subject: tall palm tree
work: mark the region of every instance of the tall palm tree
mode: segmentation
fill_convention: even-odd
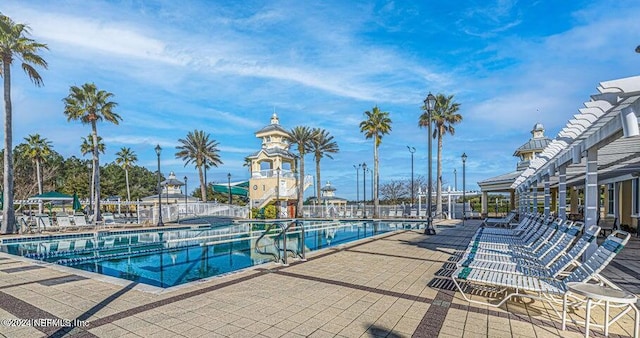
[[[24,150],[26,156],[32,160],[36,168],[36,180],[39,194],[43,193],[42,164],[51,153],[51,142],[37,134],[32,134],[25,138],[26,146]],[[43,202],[40,200],[38,209],[40,214],[43,212]]]
[[[189,164],[193,163],[198,170],[200,182],[201,197],[203,202],[207,200],[206,193],[206,186],[204,178],[204,168],[210,166],[219,167],[217,166],[224,163],[220,159],[218,147],[219,143],[212,139],[210,139],[210,135],[196,129],[192,132],[188,132],[186,139],[178,139],[181,145],[176,147],[177,151],[175,156],[185,161],[185,167]]]
[[[303,217],[304,187],[305,169],[304,158],[305,154],[310,150],[310,143],[313,137],[313,132],[308,126],[296,126],[288,133],[290,134],[289,141],[296,144],[300,161],[300,170],[298,182],[298,198],[296,211],[298,219],[299,218]]]
[[[325,155],[327,158],[334,159],[330,154],[339,152],[339,148],[337,142],[333,141],[334,137],[329,135],[329,132],[323,129],[314,128],[313,132],[314,136],[311,142],[311,151],[313,152],[316,166],[316,188],[317,196],[320,196],[321,183],[320,168],[320,162]]]
[[[378,148],[381,143],[383,135],[388,134],[391,130],[391,120],[388,112],[383,112],[376,106],[370,111],[365,111],[365,115],[366,119],[360,123],[361,132],[364,133],[367,139],[374,138],[374,188],[373,186],[374,194],[374,210],[373,217],[377,217],[379,203],[378,192],[379,171],[378,168]]]
[[[10,18],[0,13],[0,75],[3,79],[5,114],[4,137],[4,149],[9,151],[4,151],[3,172],[3,220],[0,230],[1,234],[13,233],[15,224],[13,168],[12,123],[11,80],[11,65],[15,59],[19,60],[21,67],[33,83],[39,87],[43,85],[43,81],[35,66],[47,69],[47,63],[38,53],[44,50],[48,49],[46,44],[39,43],[27,37],[31,32],[27,25],[16,23]]]
[[[454,95],[446,96],[442,94],[436,94],[436,103],[431,118],[434,127],[433,134],[429,137],[437,138],[437,164],[436,197],[436,215],[442,215],[442,202],[441,198],[442,192],[442,160],[443,138],[446,134],[455,135],[455,130],[454,125],[461,122],[464,117],[456,112],[461,108],[459,103],[454,102]],[[428,127],[429,116],[426,107],[422,107],[425,111],[420,117],[419,122],[419,126],[424,127]]]
[[[122,147],[120,151],[116,153],[116,157],[115,162],[122,167],[125,171],[125,177],[127,192],[127,199],[128,203],[131,199],[131,196],[130,192],[128,171],[131,166],[138,160],[137,156],[134,151],[127,147]]]
[[[103,120],[118,125],[121,118],[114,110],[118,104],[110,100],[115,96],[111,93],[103,90],[99,90],[94,83],[86,83],[80,87],[71,86],[69,95],[64,99],[65,107],[64,113],[69,121],[74,120],[80,120],[83,124],[87,124],[91,125],[91,135],[94,147],[93,154],[93,168],[95,199],[94,208],[95,220],[100,220],[100,175],[99,152],[99,143],[97,129],[97,122]]]
[[[82,141],[80,148],[81,153],[83,156],[87,154],[93,154],[94,148],[92,135],[90,133],[87,138],[81,137]],[[92,168],[96,165],[93,161],[93,156],[92,157],[92,161],[91,165],[92,171],[90,186],[90,196],[94,196],[95,188],[95,172]],[[98,152],[104,154],[105,152],[105,145],[102,141],[102,137],[98,136]]]

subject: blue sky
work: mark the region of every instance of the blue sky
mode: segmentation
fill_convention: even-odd
[[[444,138],[443,175],[445,185],[453,185],[453,170],[457,168],[459,188],[461,184],[461,153],[467,152],[467,185],[473,190],[477,181],[514,170],[517,162],[512,152],[530,137],[529,131],[536,122],[543,123],[551,139],[594,92],[598,82],[639,75],[640,55],[633,51],[640,42],[640,4],[636,1],[345,1],[139,1],[4,1],[0,11],[18,22],[30,24],[33,38],[50,46],[43,54],[50,68],[41,72],[46,86],[36,89],[17,66],[13,70],[14,145],[33,132],[47,138],[62,155],[80,157],[81,138],[89,135],[90,127],[65,120],[62,101],[71,86],[93,81],[99,88],[114,93],[122,123],[118,126],[102,123],[97,128],[108,147],[100,162],[112,162],[120,147],[131,147],[139,156],[139,165],[156,170],[155,144],[163,146],[162,171],[197,182],[197,171],[174,157],[177,140],[196,128],[204,130],[220,143],[222,166],[209,171],[209,181],[225,181],[229,171],[235,180],[249,178],[242,159],[261,147],[253,133],[268,123],[275,108],[285,129],[300,125],[324,128],[333,135],[342,150],[331,159],[322,160],[321,178],[333,182],[339,196],[355,199],[355,174],[352,164],[373,161],[373,144],[358,131],[364,112],[376,105],[391,114],[393,132],[385,136],[379,150],[381,182],[411,177],[410,155],[406,146],[415,146],[415,174],[427,176],[427,132],[417,126],[421,103],[428,92],[454,95],[465,121],[456,127],[456,135]],[[305,159],[313,172],[312,156]]]

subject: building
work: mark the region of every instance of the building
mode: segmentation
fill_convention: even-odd
[[[280,206],[279,217],[293,217],[295,213],[295,206],[298,196],[297,156],[290,151],[289,132],[281,126],[277,114],[274,112],[268,125],[256,132],[255,136],[261,140],[261,149],[246,158],[250,163],[251,176],[249,182],[249,197],[253,208],[262,208],[270,204]],[[311,178],[309,175],[305,180],[305,191],[311,184]]]
[[[545,215],[556,215],[562,219],[569,218],[583,220],[586,227],[596,224],[604,217],[614,218],[619,226],[633,231],[637,231],[640,214],[640,136],[638,121],[640,110],[640,76],[636,76],[609,81],[601,82],[597,88],[598,92],[591,96],[558,134],[515,180],[509,188],[514,189],[518,196],[518,209],[521,213],[541,210],[540,204]]]
[[[324,205],[336,207],[346,207],[347,203],[347,199],[335,196],[335,191],[338,190],[327,181],[326,185],[320,189],[321,195],[319,199],[314,198],[310,199],[311,202],[321,204],[319,205]]]
[[[544,135],[544,126],[540,123],[536,123],[531,131],[531,138],[526,142],[515,150],[513,156],[520,158],[514,171],[507,173],[478,182],[482,193],[482,208],[481,212],[483,217],[486,217],[488,213],[488,193],[509,193],[510,197],[510,210],[516,209],[515,191],[511,186],[515,181],[530,165],[531,161],[538,157],[552,140]]]
[[[170,173],[167,179],[161,182],[162,189],[161,196],[163,204],[168,204],[185,203],[185,196],[187,202],[198,202],[201,200],[192,196],[186,196],[182,193],[181,188],[185,183],[177,179],[174,172],[170,172]],[[158,200],[158,194],[155,195],[147,196],[141,199],[144,202],[152,202],[156,203]]]

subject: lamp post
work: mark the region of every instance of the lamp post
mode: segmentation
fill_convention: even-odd
[[[354,165],[353,166],[356,171],[356,192],[357,190],[356,205],[358,209],[359,207],[359,169],[361,168],[361,164],[356,165],[358,166]]]
[[[416,150],[415,147],[406,146],[411,154],[411,207],[413,207],[414,203],[414,154]]]
[[[279,217],[280,209],[279,192],[280,194],[280,179],[279,181],[280,173],[280,169],[281,168],[277,167],[276,172],[277,176],[276,187],[276,219],[280,218]]]
[[[157,171],[158,191],[158,208],[159,212],[158,217],[158,221],[157,226],[159,227],[164,226],[162,219],[162,213],[161,184],[160,163],[160,156],[162,148],[161,148],[159,144],[155,147],[155,151],[157,155],[157,165],[158,173]]]
[[[432,113],[435,108],[436,99],[430,92],[424,101],[424,102],[428,115],[428,180],[427,203],[427,225],[425,229],[425,234],[430,234],[432,230]]]
[[[231,205],[232,201],[231,187],[230,186],[231,174],[229,173],[227,174],[228,182],[228,204]]]
[[[187,183],[188,177],[186,176],[184,176],[185,186],[185,217],[188,213],[188,187]]]
[[[457,171],[454,167],[454,190],[457,191]]]
[[[467,156],[464,152],[461,157],[462,158],[463,170],[463,225],[464,227],[466,216],[466,204],[465,200],[466,184],[466,172],[465,172]]]
[[[367,167],[366,163],[364,163],[362,164],[363,174],[363,217],[366,218],[366,173]]]

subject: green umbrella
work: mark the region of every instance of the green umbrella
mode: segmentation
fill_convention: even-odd
[[[3,209],[3,191],[0,191],[0,209]]]
[[[77,194],[78,193],[74,192],[73,197],[73,203],[72,207],[74,211],[81,210],[82,208],[82,207]]]

